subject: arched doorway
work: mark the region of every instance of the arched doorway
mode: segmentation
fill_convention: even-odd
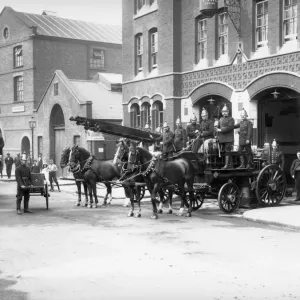
[[[26,136],[25,135],[22,139],[21,144],[21,153],[26,153],[26,155],[30,154],[30,141],[28,137]]]
[[[50,159],[52,158],[59,169],[56,175],[61,176],[62,172],[59,166],[60,158],[63,149],[66,145],[65,132],[65,121],[63,112],[61,107],[59,104],[55,104],[52,109],[50,117],[50,127],[49,125],[50,133]]]

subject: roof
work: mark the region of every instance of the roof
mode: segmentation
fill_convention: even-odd
[[[100,24],[78,20],[75,20],[63,18],[52,15],[42,15],[23,12],[19,12],[15,11],[9,7],[4,8],[10,10],[22,21],[29,27],[37,27],[37,34],[39,35],[55,37],[99,42],[107,43],[122,44],[122,31],[120,26],[114,25]]]
[[[102,73],[98,72],[93,78],[93,81],[99,82],[103,84],[108,90],[114,91],[118,90],[122,90],[122,74],[112,73]]]

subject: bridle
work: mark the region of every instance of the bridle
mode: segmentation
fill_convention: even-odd
[[[73,151],[71,147],[70,149],[69,160],[69,167],[70,171],[74,174],[79,173],[81,170],[80,162],[78,161],[76,164],[75,161],[71,160]],[[75,166],[73,168],[71,164],[72,163],[74,163]]]

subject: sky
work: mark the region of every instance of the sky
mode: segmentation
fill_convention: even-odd
[[[13,10],[19,11],[40,14],[45,10],[57,12],[58,16],[61,17],[74,19],[87,21],[104,24],[122,25],[122,0],[50,0],[26,0],[28,1],[20,0],[0,0],[0,12],[6,6],[10,6]]]

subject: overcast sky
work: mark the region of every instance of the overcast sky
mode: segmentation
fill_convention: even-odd
[[[50,0],[0,0],[0,8],[1,12],[5,6],[9,6],[17,11],[27,12],[41,14],[45,10],[53,11],[58,13],[58,16],[68,18],[89,21],[96,23],[122,25],[122,0]]]

